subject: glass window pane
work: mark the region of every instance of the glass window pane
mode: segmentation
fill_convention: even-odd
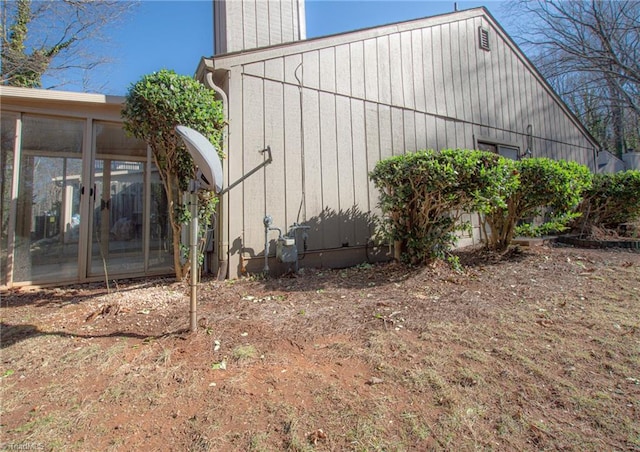
[[[501,145],[499,146],[498,147],[498,151],[500,155],[509,159],[515,160],[519,160],[519,149],[515,147],[509,146],[505,146]]]
[[[122,123],[117,123],[95,122],[95,131],[96,151],[103,156],[117,156],[131,158],[136,157],[146,161],[147,147],[144,141],[128,136],[123,129]]]
[[[14,165],[14,151],[17,114],[3,113],[0,122],[1,149],[0,150],[0,208],[1,218],[0,241],[0,285],[7,285],[8,238],[9,218],[11,204],[12,185]]]
[[[478,142],[477,145],[477,149],[483,151],[497,153],[497,146],[494,144],[489,143],[485,142]]]
[[[150,214],[149,267],[154,270],[169,269],[173,265],[172,230],[169,217],[169,209],[165,190],[158,171],[155,165],[152,165],[151,174],[151,191]]]
[[[82,164],[82,150],[84,121],[78,120],[25,116],[23,120],[21,156],[17,205],[14,263],[14,281],[45,282],[76,279],[78,272],[78,236],[80,220],[79,214]]]
[[[121,274],[142,273],[144,269],[144,250],[143,246],[144,232],[144,177],[147,147],[144,142],[126,136],[121,124],[96,122],[94,126],[96,147],[96,157],[94,167],[95,198],[93,198],[91,238],[90,275],[102,274],[107,271],[107,277]]]

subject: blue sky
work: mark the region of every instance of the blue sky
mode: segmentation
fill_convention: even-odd
[[[124,95],[131,84],[137,81],[144,75],[162,69],[174,69],[178,74],[193,75],[201,58],[213,55],[213,5],[211,0],[175,0],[163,1],[146,0],[141,2],[127,18],[109,33],[110,43],[101,44],[99,52],[113,61],[94,70],[89,77],[89,85],[96,91],[106,94]],[[308,38],[332,34],[450,12],[454,9],[455,2],[460,10],[485,5],[500,22],[503,2],[492,0],[478,1],[376,0],[370,1],[348,0],[306,0],[305,5]],[[82,92],[81,86],[67,85],[60,89]],[[42,81],[47,86],[46,78]]]

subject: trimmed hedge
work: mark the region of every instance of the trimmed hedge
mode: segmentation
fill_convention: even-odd
[[[512,183],[511,168],[504,158],[489,152],[465,150],[445,150],[438,152],[428,150],[393,157],[380,161],[369,176],[380,192],[379,205],[383,214],[383,234],[395,244],[396,258],[412,263],[424,263],[436,258],[443,258],[455,242],[455,232],[469,227],[459,221],[462,213],[502,203],[501,190]]]
[[[444,150],[440,152],[430,150],[391,157],[379,162],[369,176],[380,191],[380,206],[383,215],[382,234],[395,244],[395,259],[413,263],[422,263],[446,256],[456,241],[455,232],[470,227],[459,220],[464,212],[479,212],[484,214],[483,233],[487,246],[492,249],[503,250],[509,246],[515,234],[516,224],[522,219],[538,215],[543,207],[550,208],[556,222],[566,223],[576,215],[571,213],[580,201],[583,190],[591,185],[591,174],[586,166],[572,162],[538,158],[514,161],[489,152],[470,150]]]
[[[494,205],[484,210],[486,227],[483,227],[484,237],[489,248],[497,250],[503,250],[507,248],[515,235],[517,223],[521,220],[539,215],[543,208],[548,208],[553,222],[557,228],[568,223],[575,217],[572,213],[581,200],[583,191],[591,186],[592,175],[587,167],[572,161],[558,160],[553,160],[546,158],[530,158],[513,162],[516,170],[514,174],[515,184],[515,190],[511,189],[503,191],[503,203]]]
[[[577,208],[577,212],[581,213],[581,218],[574,223],[574,229],[582,232],[587,231],[593,226],[608,229],[617,229],[620,224],[631,223],[640,219],[640,170],[628,170],[623,172],[599,174],[594,175],[592,187],[584,192],[584,198]]]

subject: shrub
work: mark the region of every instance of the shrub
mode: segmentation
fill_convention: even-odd
[[[538,237],[566,232],[566,231],[571,229],[570,223],[576,218],[580,216],[580,214],[575,212],[566,212],[555,217],[548,217],[539,225],[535,225],[532,223],[524,223],[518,224],[515,228],[515,236]]]
[[[190,221],[190,213],[182,199],[182,192],[187,190],[189,180],[195,178],[193,162],[182,141],[175,132],[175,126],[184,125],[199,131],[220,148],[224,120],[222,106],[215,98],[215,93],[191,77],[179,75],[169,70],[162,70],[143,77],[129,88],[122,113],[125,130],[135,137],[143,140],[150,146],[163,183],[171,212],[170,219],[173,235],[174,265],[177,280],[184,278],[188,272],[189,260],[184,265],[181,261],[181,245],[180,241],[182,224]],[[201,219],[206,226],[215,210],[217,198],[210,193],[199,193],[199,210]]]
[[[600,228],[615,229],[621,224],[634,222],[640,218],[640,170],[629,170],[624,172],[600,174],[594,175],[592,187],[584,193],[584,198],[576,210],[583,215],[574,224],[574,229],[582,231],[588,230],[594,226]]]
[[[522,219],[539,215],[542,208],[548,208],[551,216],[556,225],[561,221],[567,222],[573,217],[569,214],[580,202],[583,191],[591,185],[591,173],[587,167],[574,162],[544,158],[531,158],[514,162],[514,184],[502,192],[504,202],[487,207],[484,211],[483,234],[489,249],[504,250],[509,246],[515,234],[516,224]]]
[[[383,233],[395,244],[395,258],[412,263],[424,263],[436,258],[443,258],[455,242],[455,232],[468,226],[459,221],[463,212],[502,204],[501,191],[513,182],[510,167],[504,158],[489,152],[462,150],[445,150],[438,152],[428,150],[393,157],[380,161],[369,176],[380,192],[379,205],[383,214]]]

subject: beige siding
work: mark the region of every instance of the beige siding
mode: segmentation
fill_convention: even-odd
[[[320,90],[334,92],[336,89],[336,78],[335,55],[334,48],[328,48],[326,49],[321,49],[319,52],[320,78]]]
[[[415,110],[422,112],[426,111],[425,83],[422,46],[422,30],[411,30],[411,56],[412,60],[411,75],[411,81],[413,88]]]
[[[290,85],[298,86],[298,79],[302,78],[302,54],[295,54],[284,57],[284,83]]]
[[[393,156],[393,140],[392,135],[393,131],[392,116],[392,111],[390,107],[386,105],[380,104],[378,107],[378,123],[379,145],[379,154],[381,160]]]
[[[345,243],[351,245],[355,244],[355,231],[353,223],[345,220],[344,216],[354,205],[354,161],[355,157],[352,138],[355,132],[353,128],[351,108],[351,99],[347,97],[337,96],[335,100],[336,113],[335,113],[337,136],[337,141],[336,145],[337,153],[336,157],[337,179],[337,211],[339,218],[338,230],[339,234],[339,243],[334,246],[340,246]],[[359,135],[357,140],[362,140],[363,135]]]
[[[401,105],[409,109],[415,109],[416,104],[415,99],[413,66],[413,57],[411,32],[407,31],[399,34],[400,38],[400,50],[399,55],[401,59],[400,70],[401,68],[401,77],[402,99],[398,105]]]
[[[431,28],[425,28],[421,30],[422,40],[422,58],[423,82],[425,93],[425,113],[429,114],[433,114],[437,113],[436,107],[437,103],[436,99],[435,78],[433,63],[433,57],[431,32]]]
[[[344,203],[342,207],[343,211],[351,209],[353,214],[366,214],[371,208],[369,203],[370,195],[368,177],[370,164],[367,152],[367,143],[368,139],[365,122],[365,102],[360,100],[353,99],[350,101],[351,107],[351,121],[352,133],[350,138],[351,142],[353,159],[352,163],[353,203]],[[354,238],[350,245],[366,245],[372,231],[370,231],[368,225],[359,221],[352,224]]]
[[[367,172],[373,171],[376,163],[382,158],[380,152],[382,148],[380,138],[380,128],[381,124],[379,120],[378,104],[374,103],[364,103],[365,113],[365,139],[367,163]],[[368,186],[368,203],[367,208],[371,211],[378,213],[379,211],[372,201],[378,198],[378,191],[374,186],[366,181],[359,182]],[[360,205],[359,209],[366,212],[364,205]]]
[[[228,231],[228,243],[222,245],[230,248],[228,259],[229,275],[237,276],[242,273],[240,258],[242,245],[246,242],[243,235],[244,223],[244,212],[243,208],[244,198],[242,186],[228,192],[225,196],[227,198],[229,207],[226,212],[226,216],[222,220]],[[228,172],[227,185],[239,179],[243,173],[243,159],[242,155],[244,151],[243,134],[243,120],[229,121],[229,140],[227,158],[224,164]],[[239,100],[229,104],[229,118],[243,118],[243,83],[230,83],[228,97]],[[231,68],[230,80],[236,80],[241,77],[239,68]]]
[[[285,229],[295,221],[312,225],[308,241],[309,253],[322,263],[327,250],[364,246],[373,232],[364,214],[377,212],[378,193],[367,177],[379,159],[423,149],[473,148],[480,139],[526,148],[527,124],[533,125],[533,155],[573,159],[590,165],[594,144],[527,61],[494,25],[490,18],[476,11],[367,31],[219,58],[215,67],[230,69],[230,145],[228,163],[231,182],[261,163],[265,157],[257,152],[269,144],[273,151],[273,163],[252,176],[230,194],[229,240],[239,239],[240,245],[232,247],[231,255],[242,253],[245,259],[260,257],[264,246],[263,215],[271,214],[275,225]],[[478,48],[478,28],[482,25],[490,30],[491,51]],[[239,257],[230,258],[232,276]],[[253,272],[263,266],[254,262]],[[477,231],[467,240],[477,240]]]
[[[281,150],[276,147],[272,149],[284,153],[282,160],[284,167],[284,189],[279,193],[280,199],[285,205],[285,217],[280,224],[290,225],[293,221],[302,222],[306,213],[303,211],[304,203],[303,179],[301,127],[300,104],[300,96],[298,87],[284,84],[284,100],[283,104],[284,126],[283,131],[284,145]],[[276,153],[275,159],[279,158]]]
[[[364,76],[366,69],[364,66],[364,48],[362,40],[350,45],[350,53],[349,60],[350,58],[351,91],[351,95],[356,98],[362,99],[365,98],[365,89]]]
[[[285,147],[285,115],[284,88],[283,84],[267,81],[264,85],[264,137],[261,149],[270,146],[273,154],[274,149],[277,156],[270,165],[266,166],[264,172],[264,192],[265,204],[262,209],[251,214],[250,222],[260,224],[264,216],[263,212],[267,209],[275,224],[283,225],[287,222],[286,202],[283,198],[283,194],[287,193],[287,156],[295,160],[295,153],[289,156]],[[263,243],[263,232],[258,228],[250,228],[262,234],[261,238]],[[263,161],[267,156],[263,154],[258,160]],[[299,170],[299,167],[291,170]],[[294,193],[291,198],[295,198]]]
[[[349,45],[343,45],[335,47],[335,69],[336,85],[335,92],[342,95],[350,96],[351,78],[351,69]]]
[[[319,94],[317,91],[304,89],[303,92],[303,125],[304,129],[303,136],[305,158],[303,163],[305,175],[305,179],[304,183],[300,188],[304,189],[305,193],[305,215],[304,219],[307,221],[321,213],[324,207],[322,196],[322,187],[323,183],[321,171],[322,165],[321,157],[320,126],[320,117],[319,113],[320,109]],[[323,236],[315,231],[309,236],[309,246],[313,249],[321,249],[323,246]]]
[[[373,102],[377,102],[379,98],[378,95],[378,78],[379,70],[377,71],[366,70],[365,68],[378,67],[378,40],[374,39],[369,39],[363,42],[364,48],[364,60],[363,64],[364,68],[364,81],[365,79],[364,87],[365,97]]]
[[[390,62],[389,39],[386,35],[377,39],[376,38],[377,50],[377,66],[372,66],[377,69],[377,73],[378,87],[378,95],[376,100],[382,104],[387,105],[391,104],[391,90],[392,82]]]
[[[252,118],[252,127],[243,127],[242,175],[260,164],[263,158],[259,152],[266,144],[264,140],[266,122],[264,112],[264,85],[261,79],[254,77],[245,77],[243,81],[244,96],[243,111],[245,118]],[[265,171],[260,171],[252,176],[251,183],[246,183],[242,185],[244,199],[241,205],[232,207],[241,208],[243,213],[244,232],[243,243],[245,249],[261,249],[260,243],[264,242],[262,232],[259,228],[247,227],[253,223],[260,224],[265,208]],[[233,215],[234,211],[229,213]]]
[[[321,146],[320,155],[321,164],[319,181],[322,195],[322,208],[329,208],[333,214],[339,210],[339,190],[338,167],[337,130],[335,100],[335,96],[320,91],[319,117],[320,127],[320,142]],[[340,240],[340,231],[333,222],[331,228],[324,228],[322,235],[323,239],[323,248],[331,248],[339,246]],[[317,216],[322,210],[312,213]]]
[[[320,76],[321,74],[319,62],[319,51],[311,51],[303,54],[302,70],[303,78],[303,86],[312,89],[320,89]]]

